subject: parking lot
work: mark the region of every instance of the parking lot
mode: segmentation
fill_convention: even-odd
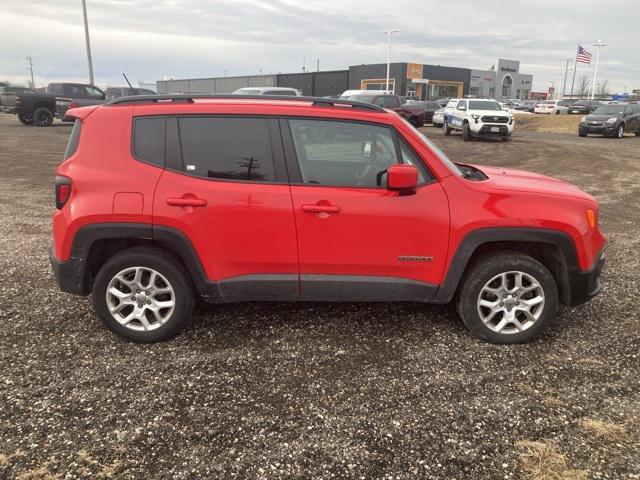
[[[609,235],[603,292],[588,304],[573,309],[561,308],[554,326],[531,345],[497,346],[480,342],[460,323],[453,307],[416,304],[305,304],[261,303],[200,307],[184,333],[166,344],[142,345],[123,342],[103,327],[87,299],[60,293],[49,268],[50,217],[53,207],[53,170],[62,157],[71,126],[58,123],[49,128],[26,127],[12,116],[0,115],[0,460],[0,478],[228,478],[347,478],[435,478],[640,479],[640,310],[638,276],[640,269],[640,139],[629,135],[620,140],[555,133],[516,130],[511,142],[483,141],[464,142],[459,134],[445,137],[438,128],[422,129],[454,161],[531,170],[570,181],[599,199],[603,229]]]

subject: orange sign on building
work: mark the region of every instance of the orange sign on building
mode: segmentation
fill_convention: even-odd
[[[423,77],[423,64],[412,63],[408,63],[407,66],[407,79],[422,79]]]

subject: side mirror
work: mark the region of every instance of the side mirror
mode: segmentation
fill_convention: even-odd
[[[466,111],[467,109],[467,107],[465,106],[462,106],[458,107],[458,110],[462,111]]]
[[[362,145],[362,157],[366,160],[370,160],[372,156],[373,152],[373,146],[372,142],[364,142]]]
[[[418,181],[418,170],[414,165],[406,164],[394,164],[387,169],[387,189],[393,191],[398,191],[402,195],[407,195],[415,193]]]

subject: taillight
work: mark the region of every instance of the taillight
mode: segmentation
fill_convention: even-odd
[[[78,106],[79,106],[77,102],[73,101],[72,101],[69,106],[68,108],[70,109],[73,108],[78,108]]]
[[[70,197],[72,189],[72,182],[70,178],[62,176],[56,176],[55,185],[56,209],[62,209]]]

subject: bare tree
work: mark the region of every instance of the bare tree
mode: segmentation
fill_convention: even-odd
[[[578,86],[578,90],[577,92],[580,97],[586,97],[589,93],[589,88],[590,82],[588,77],[584,75],[580,77]]]
[[[606,96],[610,94],[609,87],[609,81],[610,80],[606,79],[599,84],[597,92],[598,96]]]

